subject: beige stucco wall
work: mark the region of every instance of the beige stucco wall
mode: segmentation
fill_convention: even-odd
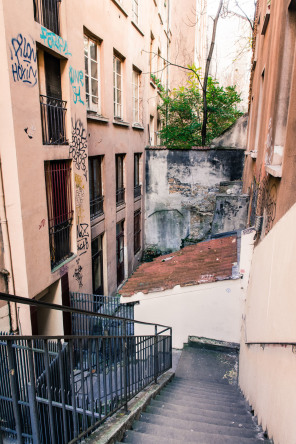
[[[291,444],[296,442],[295,420],[296,402],[295,403],[296,369],[295,350],[290,346],[283,347],[279,345],[262,346],[252,345],[246,346],[244,342],[295,342],[296,332],[296,319],[295,284],[294,280],[296,261],[295,257],[296,237],[294,228],[296,216],[296,204],[291,209],[275,226],[255,249],[253,257],[246,303],[241,345],[240,368],[240,384],[242,389],[263,426],[268,429],[269,434],[274,440],[275,444]]]

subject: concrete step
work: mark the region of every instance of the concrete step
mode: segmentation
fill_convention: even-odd
[[[260,431],[259,427],[255,429],[241,427],[232,427],[224,425],[211,424],[202,422],[186,420],[182,420],[179,416],[176,418],[160,415],[148,413],[143,413],[140,418],[140,421],[147,422],[147,423],[160,425],[165,427],[169,427],[186,430],[198,432],[219,434],[224,435],[241,437],[248,438],[257,438]]]
[[[197,384],[193,386],[191,385],[183,384],[174,382],[170,382],[164,389],[165,390],[172,390],[177,391],[177,390],[186,392],[187,393],[204,393],[208,394],[219,395],[228,397],[235,396],[235,397],[240,396],[243,398],[243,394],[242,393],[236,386],[233,388],[227,388],[220,390],[217,388],[212,388],[208,386],[206,386],[202,384]]]
[[[231,405],[224,403],[209,400],[205,401],[193,399],[189,397],[187,398],[183,397],[182,399],[177,398],[171,395],[165,395],[159,394],[155,399],[155,401],[159,401],[165,403],[170,402],[168,403],[174,404],[178,406],[217,411],[222,412],[235,413],[239,413],[243,415],[247,412],[246,406],[242,405]]]
[[[212,417],[215,415],[216,418],[220,419],[233,420],[237,419],[239,421],[243,421],[248,418],[252,418],[251,413],[245,412],[243,414],[239,412],[231,413],[227,411],[216,410],[207,410],[205,407],[199,408],[188,406],[184,406],[180,407],[178,404],[169,402],[165,403],[155,399],[150,402],[152,407],[162,408],[178,412],[180,412],[204,416],[208,416]]]
[[[121,442],[125,443],[134,444],[180,444],[180,440],[170,439],[169,438],[165,439],[162,437],[158,437],[154,435],[145,434],[138,432],[130,430],[126,432],[125,438]]]
[[[247,415],[243,416],[232,415],[231,418],[219,418],[215,415],[214,417],[210,411],[207,415],[207,412],[199,414],[185,412],[179,411],[177,416],[180,420],[184,420],[195,421],[209,424],[224,425],[234,427],[238,427],[249,428],[253,430],[256,425],[251,415]],[[165,406],[161,408],[157,407],[150,406],[146,407],[146,413],[149,413],[159,415],[176,419],[176,410],[166,409]]]
[[[161,391],[161,395],[162,395],[178,399],[179,400],[186,399],[190,399],[198,401],[199,400],[203,402],[206,401],[228,405],[242,405],[246,407],[248,405],[244,399],[239,395],[235,396],[233,395],[228,397],[224,395],[216,394],[206,394],[206,392],[199,393],[195,393],[185,392],[182,390],[175,390],[172,388],[166,388]]]
[[[185,387],[193,389],[201,388],[202,389],[206,389],[210,391],[219,392],[230,393],[237,393],[238,387],[237,385],[231,385],[227,382],[210,382],[207,380],[203,380],[197,379],[195,380],[191,379],[179,378],[175,377],[173,381],[169,384],[173,386],[178,386]]]
[[[197,432],[185,429],[164,426],[138,421],[134,423],[133,428],[134,431],[151,435],[155,435],[157,437],[162,437],[166,443],[168,438],[169,439],[179,440],[180,443],[216,444],[262,444],[262,440],[254,438],[235,437],[231,436],[212,433]],[[178,419],[176,417],[176,424],[178,423]]]

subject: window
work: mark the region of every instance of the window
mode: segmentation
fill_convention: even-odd
[[[135,123],[139,123],[139,89],[140,77],[140,73],[134,69],[133,72],[132,84],[133,94],[133,122]]]
[[[162,123],[160,118],[158,118],[157,121],[157,144],[158,146],[162,145],[161,133],[162,127]]]
[[[138,153],[134,154],[134,198],[141,196],[141,192],[140,175],[140,167],[141,153]]]
[[[133,0],[132,5],[132,13],[133,13],[132,15],[134,23],[138,25],[139,21],[139,13],[138,0]]]
[[[100,89],[99,80],[100,76],[99,67],[99,47],[97,43],[93,40],[86,36],[84,36],[84,48],[85,70],[86,101],[88,110],[94,111],[100,114],[100,102],[99,87]]]
[[[92,240],[91,246],[92,258],[92,274],[93,290],[93,294],[104,295],[103,282],[103,235],[101,235]]]
[[[53,56],[46,52],[40,51],[38,59],[40,66],[44,59],[45,79],[45,85],[46,95],[42,94],[40,96],[41,116],[42,126],[43,144],[48,145],[59,145],[67,143],[66,134],[66,101],[62,100],[61,74],[60,59]]]
[[[116,224],[116,243],[117,263],[117,285],[120,285],[124,279],[124,220]]]
[[[92,220],[99,216],[103,214],[103,203],[104,197],[103,199],[102,178],[102,160],[103,156],[98,156],[94,157],[89,157],[89,180],[90,202],[90,216],[91,220]]]
[[[141,211],[139,210],[134,213],[134,253],[136,254],[141,248]]]
[[[116,205],[120,205],[124,203],[125,201],[124,177],[124,156],[126,155],[119,154],[121,155],[116,155]]]
[[[122,62],[118,57],[114,55],[113,58],[113,78],[114,100],[114,117],[118,119],[122,119],[123,114],[122,111]]]
[[[35,21],[36,21],[42,25],[46,28],[58,35],[60,34],[59,11],[61,0],[33,0],[34,16]]]
[[[71,186],[71,174],[70,161],[53,161],[45,163],[45,174],[49,230],[49,236],[51,267],[53,268],[63,262],[64,260],[72,255],[71,250],[71,228],[73,216]]]
[[[154,116],[150,115],[150,119],[149,132],[150,145],[154,146],[155,141],[154,136]]]

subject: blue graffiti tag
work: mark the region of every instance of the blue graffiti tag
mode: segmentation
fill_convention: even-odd
[[[66,40],[65,40],[61,37],[41,26],[41,31],[40,38],[47,44],[49,48],[56,50],[62,54],[66,56],[70,56],[73,55],[69,52],[68,48],[68,44]]]
[[[79,88],[84,86],[84,75],[82,70],[77,70],[70,66],[69,69],[69,75],[70,81],[72,88],[74,105],[78,102],[82,103],[84,106],[84,102],[81,98],[81,88]]]
[[[34,40],[31,44],[27,39],[28,38],[22,36],[22,34],[18,34],[17,38],[12,38],[11,43],[10,51],[12,64],[11,65],[13,78],[14,82],[22,82],[27,84],[31,86],[35,86],[37,82],[37,55],[34,43]]]

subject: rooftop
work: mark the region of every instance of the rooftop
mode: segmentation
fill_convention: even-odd
[[[231,235],[231,236],[214,239],[186,247],[176,252],[156,258],[151,262],[142,264],[133,274],[123,286],[119,292],[123,297],[129,297],[139,292],[146,294],[152,292],[168,290],[174,288],[176,285],[185,286],[195,285],[236,278],[238,273],[234,273],[237,263],[237,235]]]

